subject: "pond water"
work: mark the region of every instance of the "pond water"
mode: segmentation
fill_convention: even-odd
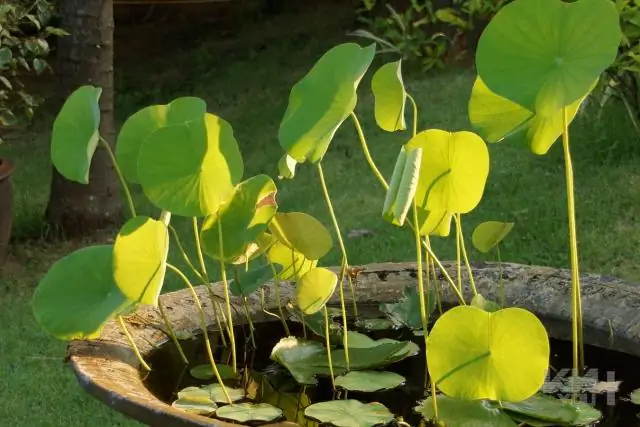
[[[296,415],[302,417],[301,413],[308,404],[344,397],[344,391],[338,396],[333,392],[329,378],[320,378],[317,386],[299,386],[284,367],[277,364],[270,359],[271,350],[284,335],[282,324],[277,321],[255,324],[256,348],[244,348],[243,343],[249,341],[247,326],[236,328],[236,340],[238,344],[238,366],[248,375],[242,380],[227,382],[231,386],[245,388],[250,387],[248,379],[255,372],[253,386],[264,383],[265,378],[274,388],[263,393],[270,393],[269,403],[280,402],[288,421],[295,421]],[[640,427],[640,407],[630,402],[628,396],[634,390],[640,388],[640,359],[626,354],[590,346],[585,346],[586,368],[585,377],[601,383],[595,389],[610,388],[620,381],[616,391],[596,393],[587,390],[580,395],[580,399],[595,405],[603,414],[603,419],[592,426],[603,427]],[[390,338],[401,340],[411,340],[420,346],[421,353],[386,367],[385,370],[396,372],[408,379],[404,385],[392,390],[373,393],[348,392],[348,398],[368,402],[379,402],[385,405],[392,413],[412,426],[424,425],[420,416],[413,411],[416,403],[424,398],[425,369],[424,354],[424,339],[407,330],[366,331],[353,327],[375,339]],[[177,398],[177,392],[186,387],[210,384],[215,380],[202,381],[191,376],[189,370],[195,366],[207,364],[208,360],[202,336],[198,335],[191,339],[180,341],[190,362],[189,366],[184,366],[173,343],[169,341],[149,356],[148,361],[152,367],[151,373],[145,374],[144,381],[149,390],[159,399],[170,404]],[[563,379],[569,379],[572,362],[572,347],[570,342],[551,339],[551,369],[545,385],[545,392],[558,387]],[[230,359],[230,353],[220,343],[220,337],[217,331],[211,331],[210,336],[212,343],[218,343],[215,353],[216,361],[223,364]],[[290,321],[289,326],[293,335],[302,337],[302,324]],[[569,398],[569,394],[557,390],[555,396]],[[323,338],[313,337],[321,343]],[[310,427],[318,424],[309,422]]]

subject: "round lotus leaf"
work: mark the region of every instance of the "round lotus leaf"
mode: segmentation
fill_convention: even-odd
[[[446,426],[491,427],[518,427],[516,423],[506,414],[489,402],[482,400],[467,400],[457,399],[443,395],[437,395],[436,400],[438,411],[438,420]],[[427,420],[435,420],[435,414],[433,402],[433,397],[429,397],[414,409],[419,413]]]
[[[343,43],[327,51],[301,80],[294,85],[290,93],[288,105],[279,128],[278,136],[281,147],[300,164],[308,160],[312,163],[317,163],[323,158],[336,131],[348,116],[353,112],[357,102],[357,88],[373,59],[375,52],[375,43],[365,48],[353,43]]]
[[[615,4],[609,0],[581,0],[569,3],[558,0],[516,0],[505,6],[496,14],[484,31],[479,41],[476,57],[476,64],[479,75],[491,91],[529,110],[548,116],[571,104],[587,94],[592,83],[615,61],[621,39],[621,30]]]
[[[235,186],[242,178],[244,168],[242,158],[230,124],[224,120],[212,114],[206,114],[202,119],[189,121],[176,125],[162,127],[148,136],[142,144],[138,158],[138,178],[145,194],[151,202],[159,208],[177,215],[192,217],[212,215],[217,212],[221,204],[231,196]]]
[[[499,244],[510,232],[513,229],[514,223],[493,221],[487,221],[478,225],[474,230],[472,237],[472,243],[477,250],[483,253],[488,252]]]
[[[476,207],[482,197],[489,170],[489,153],[485,142],[476,134],[469,132],[449,132],[441,130],[433,129],[419,133],[408,142],[407,149],[422,148],[422,153],[420,171],[415,199],[417,204],[421,209],[429,211],[446,211],[450,213],[467,213]]]
[[[245,254],[250,246],[267,228],[268,224],[276,213],[277,207],[275,196],[277,189],[272,179],[265,175],[258,175],[238,184],[229,199],[222,203],[217,213],[206,218],[202,225],[200,236],[204,252],[214,259],[233,260]],[[222,247],[220,239],[220,232],[222,232]]]
[[[385,64],[378,69],[373,76],[371,84],[374,98],[374,114],[376,122],[381,129],[390,132],[405,130],[406,126],[404,114],[407,95],[405,89],[402,77],[401,66],[401,60]]]
[[[186,412],[192,413],[200,415],[211,415],[216,411],[217,407],[216,403],[210,399],[206,397],[192,397],[190,398],[182,398],[178,399],[172,403],[172,407],[182,410]]]
[[[232,402],[235,402],[241,400],[245,397],[245,393],[243,389],[235,388],[224,386],[218,383],[207,385],[200,387],[195,387],[193,386],[184,388],[178,392],[178,398],[185,400],[193,400],[207,398],[215,402],[225,404],[229,402],[223,390],[223,386],[225,388]]]
[[[205,380],[210,380],[216,378],[212,368],[211,364],[201,364],[203,365],[198,365],[190,369],[190,375],[196,379]],[[222,364],[216,364],[218,372],[223,380],[228,379],[235,379],[237,375],[235,374],[233,369],[230,365]]]
[[[35,318],[44,330],[62,340],[83,339],[90,339],[98,337],[104,324],[132,304],[122,293],[114,282],[112,269],[113,261],[113,245],[101,245],[80,249],[66,256],[54,264],[39,283],[34,295],[33,306]]]
[[[420,226],[419,231],[420,235],[424,236],[433,235],[441,237],[449,237],[451,229],[451,224],[453,217],[453,213],[443,210],[436,210],[428,211],[419,207],[417,208],[418,214],[418,222]]]
[[[530,420],[534,420],[561,425],[577,425],[572,422],[577,418],[578,414],[575,408],[569,403],[565,401],[541,394],[537,394],[529,398],[519,402],[502,402],[502,408],[510,414],[514,414]]]
[[[113,251],[113,275],[117,285],[122,293],[129,299],[143,304],[156,305],[163,285],[166,269],[166,263],[169,247],[168,227],[165,223],[145,216],[138,216],[129,220],[121,229],[115,241]]]
[[[283,416],[283,411],[279,408],[267,403],[247,403],[238,404],[223,406],[216,411],[216,416],[217,418],[229,420],[244,424],[244,423],[257,421],[266,422],[270,422],[278,419]]]
[[[67,179],[88,185],[91,161],[100,139],[99,130],[101,114],[99,104],[99,100],[102,92],[101,88],[90,86],[82,86],[73,92],[64,103],[53,124],[51,144],[51,159],[54,166],[59,173]]]
[[[351,371],[345,375],[337,377],[335,381],[336,386],[352,391],[373,392],[395,388],[405,383],[406,379],[402,376],[393,372],[383,371]]]
[[[534,395],[543,385],[549,365],[550,347],[547,332],[538,318],[528,311],[518,308],[508,308],[491,313],[472,306],[458,306],[448,311],[437,320],[432,329],[427,341],[429,374],[440,390],[449,396],[467,400],[486,399],[505,401],[521,401]]]
[[[346,400],[338,400],[316,403],[305,408],[305,416],[319,422],[333,425],[337,427],[371,427],[390,423],[394,418],[393,414],[382,404],[377,402],[369,403],[364,403],[351,399]]]
[[[311,315],[321,310],[333,294],[335,290],[338,280],[337,275],[332,271],[325,268],[316,267],[308,271],[298,282],[296,288],[296,298],[297,304],[304,314]]]
[[[279,277],[282,280],[296,280],[305,274],[317,265],[318,260],[309,260],[302,254],[287,246],[277,241],[267,250],[267,257],[271,263],[280,265],[282,268]]]
[[[164,126],[180,124],[193,120],[201,119],[206,113],[206,103],[202,99],[194,97],[181,97],[165,105],[154,105],[143,108],[128,118],[123,125],[118,136],[115,153],[116,159],[122,173],[127,180],[134,183],[139,183],[138,174],[138,158],[141,146],[149,135]]]
[[[323,224],[311,215],[300,212],[283,213],[279,211],[269,225],[269,229],[273,235],[278,241],[300,253],[310,260],[318,260],[329,252],[333,245],[333,241],[329,232]]]

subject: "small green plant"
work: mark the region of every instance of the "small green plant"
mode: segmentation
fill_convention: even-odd
[[[469,104],[469,114],[476,131],[419,130],[418,107],[402,80],[400,60],[382,65],[372,76],[375,121],[387,133],[406,130],[405,109],[408,100],[412,114],[410,136],[401,147],[389,182],[375,164],[356,110],[358,86],[371,66],[377,47],[345,42],[328,50],[293,88],[277,136],[284,153],[276,168],[281,178],[294,179],[297,167],[313,167],[342,257],[336,272],[319,264],[335,243],[323,223],[303,212],[278,212],[276,182],[264,174],[245,179],[243,162],[231,124],[208,111],[203,99],[187,97],[142,109],[127,120],[119,136],[115,154],[98,133],[100,88],[83,86],[70,96],[55,121],[51,148],[54,166],[68,179],[86,183],[92,156],[97,147],[110,151],[133,217],[120,229],[114,244],[84,248],[56,262],[40,283],[34,297],[34,315],[43,328],[60,339],[97,338],[104,324],[115,317],[129,338],[125,317],[141,304],[157,305],[176,346],[180,346],[159,302],[166,270],[180,278],[193,295],[210,363],[190,369],[191,376],[217,382],[181,390],[172,406],[191,412],[239,422],[278,420],[287,408],[274,406],[268,397],[247,399],[245,380],[257,381],[254,375],[239,376],[230,293],[242,298],[251,333],[246,346],[256,341],[245,299],[271,280],[279,302],[281,280],[295,281],[295,300],[267,314],[281,319],[284,337],[273,347],[269,358],[282,366],[303,389],[317,385],[319,376],[328,376],[339,400],[308,403],[302,413],[309,419],[338,426],[370,427],[392,422],[395,416],[383,404],[347,399],[347,391],[371,392],[399,387],[407,380],[390,369],[394,363],[420,354],[425,364],[425,398],[414,409],[426,419],[449,426],[484,425],[511,427],[523,422],[535,425],[585,425],[599,420],[600,412],[579,401],[557,399],[540,393],[549,366],[550,348],[548,333],[535,314],[518,307],[505,307],[504,284],[500,282],[501,304],[485,299],[476,287],[465,244],[462,218],[481,203],[489,173],[489,142],[525,137],[534,153],[543,155],[560,136],[564,147],[572,284],[574,378],[578,376],[584,364],[580,291],[569,126],[581,102],[590,94],[602,72],[614,61],[621,36],[616,9],[608,0],[580,0],[571,4],[556,0],[517,0],[501,9],[482,35],[477,54],[478,75]],[[386,319],[366,319],[360,313],[348,256],[322,167],[334,136],[347,120],[354,125],[365,160],[386,193],[380,217],[395,227],[408,227],[415,247],[416,282],[399,301],[379,307]],[[207,330],[207,315],[187,274],[166,261],[170,248],[177,249],[196,278],[210,291],[215,320],[231,353],[230,364],[216,362]],[[471,242],[482,253],[496,248],[514,224],[488,221],[475,229]],[[447,272],[431,246],[430,236],[450,236],[453,221],[456,243],[456,278]],[[422,348],[410,340],[376,339],[350,329],[349,318],[364,329],[406,328],[425,342]],[[190,261],[171,222],[174,216],[191,217],[198,261]],[[155,218],[137,215],[127,183],[137,183],[158,211]],[[204,260],[205,255],[219,262],[222,298],[214,293]],[[449,286],[460,305],[445,311],[439,302],[440,285]],[[303,324],[302,338],[291,335],[284,310]],[[339,295],[338,324],[329,313],[328,302],[335,292]],[[143,369],[148,367],[130,337],[131,346]],[[288,418],[298,420],[301,412],[296,409]],[[438,320],[429,322],[437,309]],[[347,304],[347,285],[352,305]]]

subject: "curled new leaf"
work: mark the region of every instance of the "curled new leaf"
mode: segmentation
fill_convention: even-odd
[[[295,171],[297,163],[294,158],[285,153],[279,161],[278,164],[278,174],[279,172],[278,179],[292,179],[295,175]]]
[[[372,90],[374,97],[374,113],[376,122],[381,129],[390,132],[405,130],[406,126],[404,114],[405,110],[406,93],[402,77],[401,68],[401,60],[383,65],[377,70],[372,79]]]
[[[383,209],[383,217],[393,224],[403,226],[409,209],[414,201],[414,197],[417,190],[421,159],[422,149],[418,147],[407,151],[403,146],[397,160],[387,194],[385,198]]]

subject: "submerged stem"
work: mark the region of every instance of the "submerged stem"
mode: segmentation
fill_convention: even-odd
[[[228,327],[232,359],[232,367],[234,374],[237,374],[237,354],[233,321],[233,316],[231,310],[231,306],[229,292],[229,288],[226,273],[226,269],[224,259],[224,254],[223,237],[221,217],[218,215],[218,231],[220,255],[220,268],[227,313],[226,314],[226,320]]]
[[[201,326],[205,340],[205,344],[210,363],[216,379],[220,384],[227,400],[230,405],[232,401],[223,382],[219,372],[214,358],[208,333],[205,313],[199,298],[195,289],[187,277],[176,267],[171,264],[167,263],[167,268],[174,272],[186,284],[190,291],[199,314]]]
[[[122,316],[118,316],[118,321],[135,355],[143,369],[147,371],[151,371],[151,369],[147,363],[144,360],[137,346],[126,325]]]
[[[336,390],[335,379],[332,363],[330,340],[329,320],[328,311],[326,305],[322,308],[324,309],[325,331],[325,336],[327,352],[327,356],[332,385],[333,389]]]
[[[461,220],[461,216],[458,212],[455,216],[456,220],[457,232],[459,236],[460,245],[462,252],[463,257],[469,278],[469,279],[474,296],[478,294],[474,278],[472,269],[470,265],[469,259],[467,254]]]
[[[172,326],[167,316],[161,301],[158,299],[158,305],[159,311],[164,322],[167,328],[169,336],[174,343],[184,364],[188,364],[189,362],[183,350],[179,341],[176,336]]]
[[[207,287],[214,312],[214,316],[219,331],[219,335],[221,336],[222,343],[224,347],[228,348],[228,344],[225,335],[226,331],[228,335],[228,326],[226,323],[226,317],[225,320],[224,330],[220,318],[220,314],[224,317],[224,313],[219,313],[222,311],[222,310],[218,302],[213,298],[217,297],[212,291],[209,287]]]
[[[114,154],[108,142],[104,138],[100,137],[100,141],[105,148],[109,156],[119,180],[129,208],[132,218],[137,216],[134,203],[132,197],[130,190],[122,173],[120,169]]]
[[[287,324],[285,318],[282,306],[280,287],[280,281],[276,270],[273,264],[265,254],[265,257],[271,269],[274,281],[274,285],[276,294],[277,305],[280,316],[279,317],[284,329],[287,336],[291,336],[291,334]]]
[[[583,359],[582,326],[582,318],[581,295],[579,276],[579,268],[576,224],[575,213],[575,205],[573,171],[572,163],[569,144],[569,132],[567,107],[563,107],[563,132],[562,136],[565,164],[565,175],[567,191],[567,198],[571,267],[572,291],[572,322],[574,375],[577,376],[582,369]]]

